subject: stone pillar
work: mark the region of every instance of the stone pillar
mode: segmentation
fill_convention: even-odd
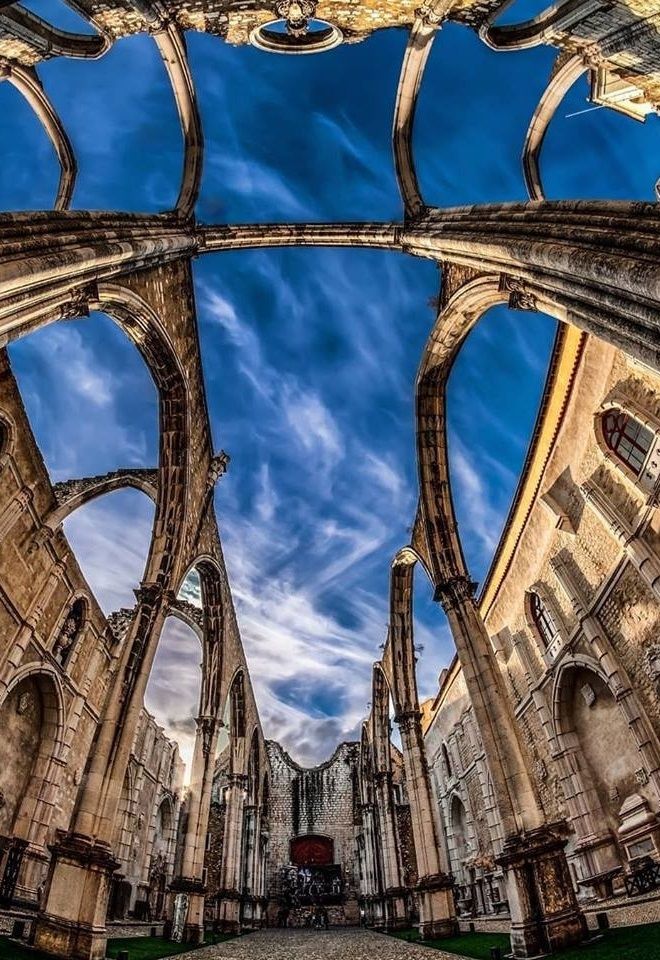
[[[259,844],[259,810],[257,804],[244,804],[243,844],[241,872],[242,876],[240,888],[242,895],[243,911],[242,926],[247,929],[254,929],[259,926],[260,911],[257,892],[258,874]]]
[[[582,485],[581,489],[587,503],[615,540],[619,542],[624,552],[643,580],[657,599],[660,599],[660,561],[648,545],[637,536],[631,526],[608,495],[594,481],[587,481]]]
[[[418,869],[417,889],[420,913],[420,935],[425,939],[453,935],[458,929],[451,878],[449,876],[445,856],[440,830],[437,806],[434,801],[424,746],[421,724],[421,715],[417,709],[395,717],[401,732],[408,798],[410,806],[412,830]]]
[[[376,828],[376,813],[375,804],[371,802],[363,802],[360,807],[362,816],[364,843],[364,871],[363,892],[368,923],[378,929],[382,929],[384,925],[384,905],[382,897],[383,889],[378,844],[378,836]]]
[[[240,932],[241,872],[241,861],[243,825],[243,812],[247,794],[247,776],[243,774],[230,774],[226,791],[225,823],[222,860],[222,887],[218,895],[218,921],[220,929],[225,932],[236,933]]]
[[[4,660],[0,661],[0,690],[5,690],[11,681],[12,675],[20,664],[26,649],[35,632],[49,602],[53,595],[65,572],[66,566],[63,558],[54,563],[47,575],[41,588],[37,590],[32,602],[25,615],[23,624],[18,630],[12,642],[8,647]]]
[[[196,737],[193,758],[189,793],[188,816],[183,848],[180,876],[174,879],[170,888],[173,894],[187,893],[187,915],[181,931],[182,941],[200,945],[204,939],[204,912],[205,904],[204,865],[207,833],[213,780],[214,758],[213,746],[216,741],[217,724],[213,717],[201,716],[196,719]]]
[[[0,542],[6,537],[33,500],[33,492],[31,488],[27,487],[23,487],[9,502],[0,515]]]
[[[407,926],[406,891],[403,882],[403,871],[399,846],[397,840],[391,771],[380,771],[375,774],[375,789],[380,831],[380,845],[382,860],[382,882],[384,897],[386,929],[402,929]]]
[[[473,596],[474,584],[465,576],[457,576],[438,585],[436,595],[446,612],[484,748],[503,825],[504,843],[498,861],[504,870],[511,917],[511,941],[515,957],[530,957],[581,942],[587,928],[576,899],[564,851],[567,842],[565,824],[547,825],[528,772],[516,721],[489,637]]]
[[[73,960],[102,960],[105,956],[106,939],[105,922],[112,875],[120,864],[112,852],[114,826],[124,778],[134,740],[149,674],[168,607],[173,598],[159,584],[145,582],[136,593],[138,604],[121,656],[119,665],[90,756],[70,831],[62,835],[52,849],[52,860],[45,905],[36,923],[35,942],[37,949]]]

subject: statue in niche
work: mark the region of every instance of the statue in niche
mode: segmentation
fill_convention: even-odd
[[[53,647],[53,655],[61,666],[65,666],[69,658],[73,648],[81,633],[85,618],[85,603],[80,597],[72,605],[65,619],[59,635]]]

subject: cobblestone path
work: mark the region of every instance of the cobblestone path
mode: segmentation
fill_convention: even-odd
[[[204,948],[179,956],[178,960],[240,960],[462,960],[458,956],[401,941],[395,938],[356,928],[340,928],[327,931],[293,930],[269,930],[256,932],[215,946]]]

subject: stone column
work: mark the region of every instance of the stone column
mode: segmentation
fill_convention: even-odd
[[[42,586],[37,591],[25,615],[23,624],[18,630],[0,666],[0,690],[6,689],[10,682],[13,674],[20,664],[26,649],[35,632],[48,604],[65,573],[66,566],[64,558],[54,563],[47,575]]]
[[[648,545],[642,541],[608,495],[594,481],[587,481],[582,485],[581,489],[587,503],[615,540],[619,542],[624,552],[641,577],[657,599],[660,599],[660,561]]]
[[[565,825],[547,825],[528,772],[516,721],[489,637],[473,596],[474,584],[465,576],[457,576],[440,584],[435,593],[446,612],[485,752],[502,821],[505,839],[498,861],[504,870],[511,917],[511,940],[515,957],[530,957],[579,942],[584,938],[586,925],[576,899],[564,851],[567,842]]]
[[[0,541],[6,537],[33,500],[33,492],[31,488],[24,486],[9,502],[0,515]]]
[[[257,825],[257,805],[252,803],[244,805],[243,839],[241,861],[241,878],[240,889],[242,897],[243,914],[242,919],[242,927],[246,929],[254,929],[256,920],[255,885],[256,856],[258,840]]]
[[[112,850],[113,831],[124,777],[134,740],[145,691],[157,644],[172,596],[159,584],[145,582],[136,593],[138,601],[136,612],[121,655],[120,662],[89,759],[71,829],[54,844],[45,905],[35,928],[35,947],[51,954],[76,960],[103,960],[106,944],[105,922],[112,875],[120,865]]]
[[[415,710],[399,715],[395,718],[401,732],[408,798],[410,806],[412,830],[418,870],[418,881],[417,885],[420,913],[420,935],[425,939],[452,935],[458,931],[452,885],[445,857],[445,852],[441,837],[437,806],[434,801],[424,746],[420,711]]]
[[[406,901],[406,891],[403,884],[403,871],[399,846],[397,840],[391,771],[380,771],[375,774],[375,789],[380,831],[380,845],[382,860],[382,883],[385,901],[385,929],[403,929],[407,924]]]
[[[243,813],[247,792],[247,776],[243,774],[230,774],[226,791],[225,823],[222,862],[222,887],[218,895],[218,922],[221,930],[232,933],[240,933],[241,869],[241,858],[243,834]]]
[[[181,934],[183,942],[198,944],[204,941],[204,912],[205,904],[204,865],[214,766],[214,745],[216,741],[217,723],[213,717],[201,716],[196,719],[196,737],[193,758],[189,793],[188,816],[183,848],[180,876],[174,879],[170,888],[173,894],[187,893],[187,915]]]
[[[378,838],[376,827],[376,813],[375,804],[371,802],[364,802],[360,806],[362,816],[364,844],[364,869],[363,892],[367,922],[378,929],[382,929],[384,925],[384,906],[382,897],[383,889],[379,859]]]

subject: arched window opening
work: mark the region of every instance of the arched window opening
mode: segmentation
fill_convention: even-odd
[[[81,637],[86,618],[86,604],[83,598],[78,598],[72,605],[63,623],[53,647],[53,655],[61,666],[65,666],[70,657],[76,643]]]
[[[245,712],[244,679],[243,674],[241,671],[236,677],[232,685],[231,692],[231,736],[234,741],[245,736]]]
[[[190,778],[197,728],[195,719],[198,715],[202,683],[200,642],[195,623],[190,623],[173,614],[166,619],[157,648],[145,695],[144,706],[155,719],[156,724],[162,728],[162,734],[152,744],[146,743],[144,749],[148,768],[155,773],[168,774],[160,779],[163,786],[176,791],[175,781],[181,776],[181,763],[185,764],[184,783]]]
[[[451,779],[453,775],[452,765],[450,760],[449,753],[447,747],[444,742],[442,745],[442,755],[445,774],[447,779]]]
[[[559,631],[552,615],[537,592],[531,592],[529,595],[529,605],[532,622],[545,649],[550,648],[559,635]]]
[[[270,788],[268,775],[266,773],[263,778],[262,793],[262,817],[266,824],[270,821]]]
[[[193,567],[187,574],[180,588],[177,599],[188,603],[201,609],[203,607],[202,592],[202,585],[199,571]]]
[[[632,416],[616,407],[606,411],[602,416],[601,421],[603,436],[606,445],[619,460],[633,471],[634,475],[639,477],[653,442],[653,434],[650,429]]]
[[[260,768],[259,745],[256,729],[252,737],[249,759],[248,757],[248,787],[247,804],[256,806],[258,801],[258,797],[260,781]]]

